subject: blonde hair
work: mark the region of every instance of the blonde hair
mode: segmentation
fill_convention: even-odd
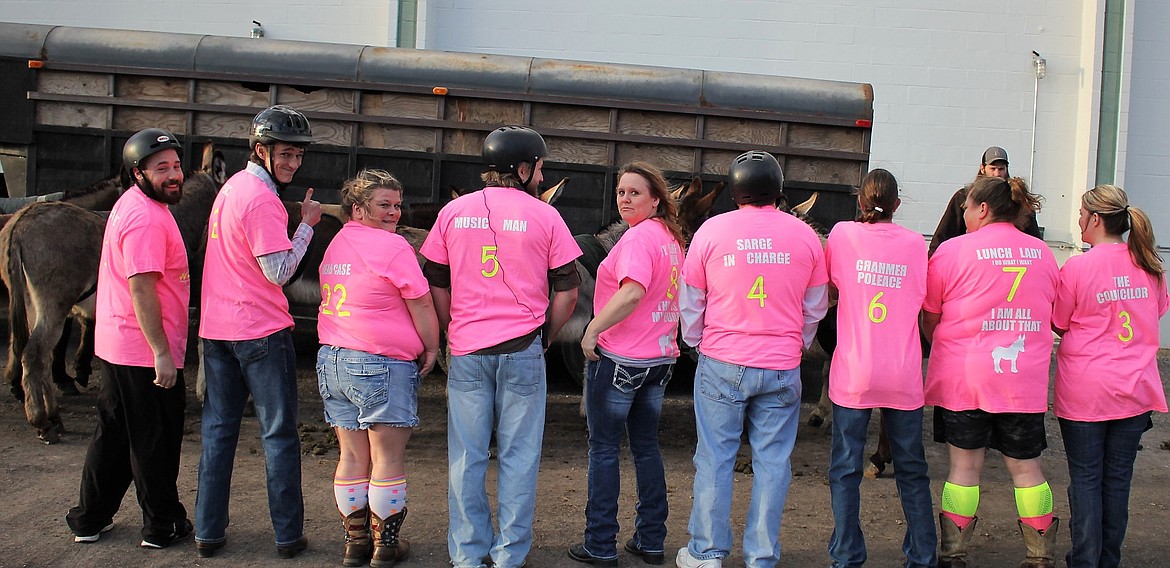
[[[1126,241],[1132,259],[1137,266],[1147,273],[1161,278],[1164,272],[1161,258],[1157,253],[1154,233],[1150,219],[1144,211],[1130,205],[1125,191],[1113,185],[1104,184],[1097,186],[1083,194],[1081,202],[1086,211],[1097,214],[1102,220],[1106,233],[1119,237],[1129,230],[1130,234]]]
[[[399,181],[387,171],[379,169],[363,169],[353,178],[346,181],[341,189],[340,212],[343,221],[347,222],[351,219],[353,206],[364,206],[372,199],[374,190],[380,188],[385,188],[403,193],[403,187]]]

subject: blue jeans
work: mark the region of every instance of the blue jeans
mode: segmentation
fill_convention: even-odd
[[[727,557],[732,545],[730,515],[733,487],[734,464],[745,422],[752,451],[754,478],[743,540],[743,557],[748,568],[772,568],[779,563],[781,552],[779,538],[782,516],[791,479],[790,460],[798,426],[801,392],[799,369],[779,371],[746,367],[723,362],[700,355],[694,383],[694,401],[698,441],[693,461],[695,470],[693,506],[688,527],[691,537],[687,547],[692,557],[702,560]]]
[[[834,527],[827,545],[833,568],[851,568],[863,566],[868,558],[859,519],[860,485],[863,476],[866,436],[872,409],[853,409],[834,404],[830,462],[828,471]],[[907,525],[902,548],[905,568],[923,568],[937,566],[936,547],[937,539],[928,472],[922,437],[923,408],[906,411],[881,408],[894,464],[895,479]]]
[[[1082,422],[1063,419],[1059,420],[1065,446],[1070,477],[1068,490],[1072,547],[1065,557],[1069,568],[1093,567],[1116,568],[1120,562],[1122,545],[1128,525],[1129,497],[1134,464],[1142,435],[1150,422],[1150,411],[1134,417],[1100,422]]]
[[[664,552],[668,507],[664,468],[658,442],[658,429],[664,391],[671,377],[673,365],[669,364],[640,368],[621,365],[603,355],[599,362],[589,362],[586,389],[586,404],[589,427],[588,499],[586,509],[585,548],[591,555],[602,558],[617,558],[617,518],[620,487],[619,455],[623,434],[628,432],[629,442],[635,468],[638,501],[636,505],[635,544],[644,552]]]
[[[452,564],[457,568],[482,567],[487,555],[498,568],[518,568],[523,564],[532,546],[532,532],[538,474],[545,419],[546,377],[543,350],[539,338],[527,348],[515,353],[496,355],[465,355],[452,357],[448,383],[449,532],[448,545]],[[498,456],[497,495],[499,532],[495,534],[485,483],[493,428],[496,433]]]
[[[297,394],[294,355],[291,330],[287,329],[259,339],[242,341],[202,340],[207,390],[202,413],[202,449],[198,474],[198,489],[195,508],[196,539],[200,542],[217,543],[226,539],[232,470],[245,403],[250,393],[254,402],[265,458],[269,509],[277,546],[291,544],[303,537],[304,509],[301,484],[301,459],[299,435],[297,429]]]
[[[396,427],[412,428],[418,426],[417,403],[420,382],[419,369],[415,361],[403,361],[381,355],[323,344],[319,349],[316,366],[319,392],[323,401],[325,421],[331,426],[351,430],[364,430],[373,425],[388,425]]]

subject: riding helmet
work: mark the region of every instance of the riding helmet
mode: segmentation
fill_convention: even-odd
[[[493,131],[486,138],[483,145],[482,155],[488,170],[504,173],[514,173],[520,164],[526,162],[534,164],[540,159],[548,156],[548,150],[545,142],[541,135],[529,128],[518,126],[504,126]]]
[[[729,168],[729,176],[731,196],[736,204],[761,205],[774,205],[782,195],[784,180],[783,172],[776,158],[769,153],[762,151],[748,151],[735,158]]]
[[[268,145],[278,142],[283,142],[295,145],[307,145],[314,141],[309,121],[302,113],[290,107],[282,105],[276,105],[261,111],[254,118],[251,125],[249,137],[249,144],[253,149],[257,143]]]
[[[141,161],[153,154],[166,149],[174,149],[181,159],[183,152],[182,146],[174,135],[168,131],[158,128],[147,128],[136,133],[128,139],[123,148],[123,165],[127,172],[131,172],[134,168],[138,167]]]

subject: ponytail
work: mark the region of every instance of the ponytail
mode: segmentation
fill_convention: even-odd
[[[887,170],[878,168],[871,171],[864,176],[857,194],[860,208],[857,220],[864,223],[875,223],[880,221],[892,219],[898,199],[898,187],[896,178]]]
[[[968,193],[969,199],[975,204],[986,203],[991,213],[991,220],[998,222],[1012,222],[1018,226],[1018,222],[1022,217],[1033,214],[1040,209],[1043,198],[1029,191],[1026,183],[1022,178],[1016,177],[1005,180],[1001,178],[985,176],[976,180],[972,185]]]
[[[1102,220],[1106,233],[1119,237],[1129,230],[1127,245],[1133,262],[1144,271],[1161,279],[1164,272],[1161,257],[1157,254],[1153,227],[1148,215],[1140,209],[1129,205],[1127,194],[1120,188],[1112,185],[1104,184],[1095,187],[1082,195],[1082,206],[1091,213],[1096,213]]]

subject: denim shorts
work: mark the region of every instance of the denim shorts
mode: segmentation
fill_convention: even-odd
[[[936,442],[948,443],[961,449],[972,450],[990,447],[1013,459],[1023,460],[1037,458],[1047,446],[1044,413],[992,413],[981,410],[954,411],[936,406],[934,413],[934,437]]]
[[[317,369],[319,391],[323,400],[325,420],[332,426],[350,430],[367,429],[372,425],[388,425],[398,427],[414,427],[418,425],[417,402],[420,380],[417,364],[412,361],[404,361],[360,351],[323,345],[318,352]]]

